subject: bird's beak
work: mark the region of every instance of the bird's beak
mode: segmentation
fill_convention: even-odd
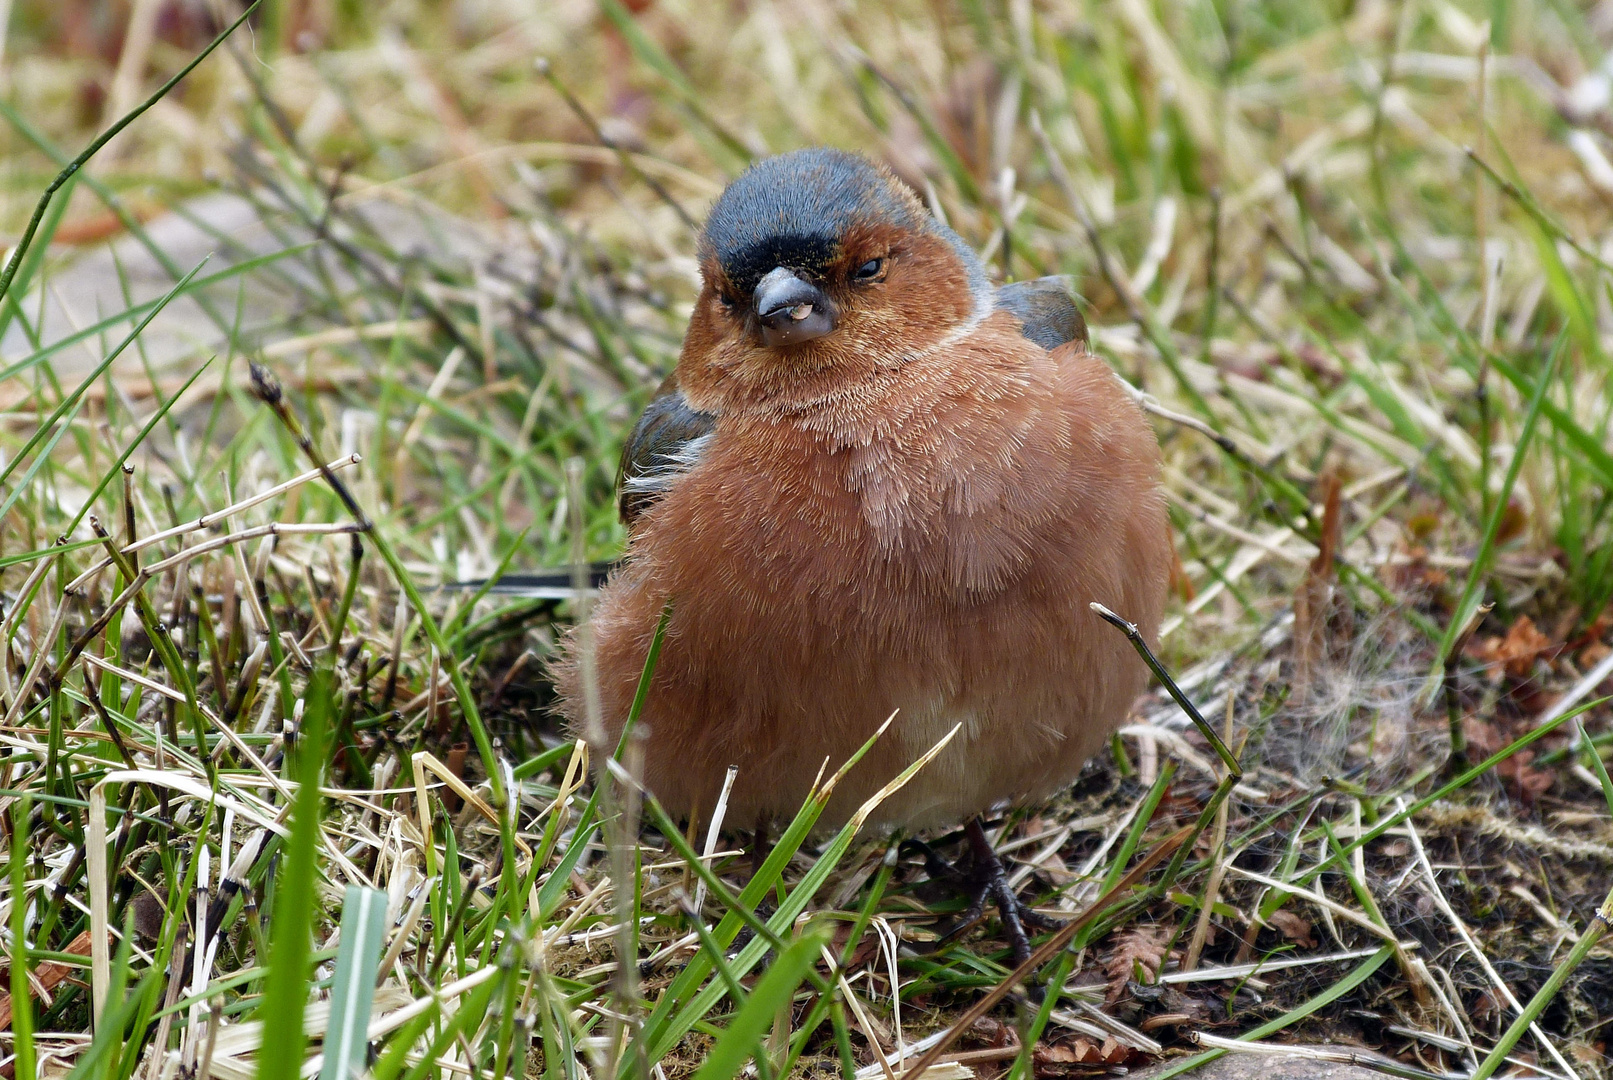
[[[838,313],[832,301],[821,289],[784,267],[777,267],[763,277],[754,290],[754,309],[763,343],[769,347],[797,344],[825,336],[836,328]]]

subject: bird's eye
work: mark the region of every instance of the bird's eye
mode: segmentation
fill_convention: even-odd
[[[868,261],[858,267],[853,276],[856,281],[870,281],[876,279],[884,269],[884,259],[876,258]]]
[[[725,292],[719,292],[717,295],[719,301],[725,309],[733,309],[736,305],[736,301],[733,296]]]

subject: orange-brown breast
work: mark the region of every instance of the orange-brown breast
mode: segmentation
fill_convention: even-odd
[[[917,827],[961,819],[1000,801],[1038,798],[1068,782],[1124,716],[1146,675],[1123,637],[1089,612],[1089,601],[1100,600],[1154,634],[1163,606],[1169,551],[1155,437],[1141,412],[1102,361],[1066,346],[1050,354],[1021,337],[1012,319],[998,314],[959,343],[892,369],[882,369],[807,409],[725,412],[703,457],[638,523],[626,565],[603,590],[593,621],[601,699],[612,739],[621,730],[660,611],[669,597],[675,606],[641,722],[649,729],[645,781],[674,813],[710,812],[728,764],[740,767],[727,818],[737,828],[796,812],[824,761],[836,768],[894,711],[901,710],[888,734],[840,787],[824,821],[838,821],[957,724],[963,726],[946,750],[876,814],[875,821]],[[578,723],[582,698],[573,662],[558,669],[562,713]]]

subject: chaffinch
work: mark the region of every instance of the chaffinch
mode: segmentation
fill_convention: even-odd
[[[1155,434],[1112,370],[1087,351],[1085,324],[1059,278],[993,287],[978,256],[886,169],[852,153],[812,148],[760,161],[728,186],[713,206],[697,245],[702,280],[679,361],[635,426],[622,456],[620,508],[630,536],[625,560],[603,587],[591,620],[599,709],[610,746],[620,736],[663,606],[674,605],[640,722],[646,735],[644,782],[673,814],[711,812],[729,765],[738,766],[726,820],[745,827],[795,815],[823,765],[838,767],[895,711],[896,722],[835,790],[822,822],[840,821],[959,724],[951,744],[875,812],[876,823],[913,829],[967,821],[980,893],[996,899],[1018,960],[1029,953],[1020,924],[1025,911],[1007,888],[977,816],[1000,804],[1041,800],[1070,782],[1128,712],[1147,675],[1127,641],[1088,609],[1098,600],[1156,635],[1171,559]],[[578,732],[585,728],[585,692],[574,645],[555,665],[559,711]]]

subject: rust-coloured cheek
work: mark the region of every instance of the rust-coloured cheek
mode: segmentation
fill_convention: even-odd
[[[927,234],[912,234],[882,227],[868,229],[845,241],[845,263],[877,256],[886,260],[883,280],[864,284],[848,281],[845,266],[828,266],[821,278],[814,277],[837,310],[834,329],[798,341],[761,334],[745,298],[729,309],[719,298],[725,285],[719,267],[702,267],[707,284],[695,306],[679,364],[680,385],[694,407],[717,413],[743,408],[786,408],[852,387],[878,368],[893,368],[937,345],[973,315],[975,304],[967,271],[944,238]]]

